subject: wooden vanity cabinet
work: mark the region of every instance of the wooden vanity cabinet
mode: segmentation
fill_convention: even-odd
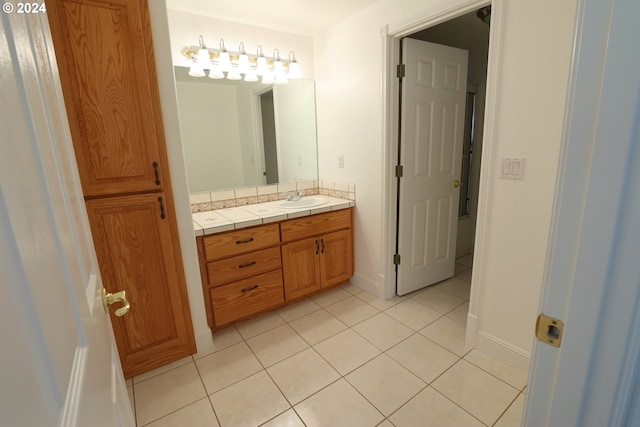
[[[266,225],[196,237],[208,324],[213,331],[236,322],[279,307],[330,287],[346,282],[353,275],[353,209],[349,208]]]
[[[332,286],[345,282],[352,276],[354,268],[353,257],[352,209],[346,209],[281,222],[282,253],[285,294],[285,300],[294,300]]]
[[[209,326],[214,329],[270,309],[283,303],[284,299],[282,280],[282,267],[280,249],[279,225],[275,223],[254,227],[198,237],[198,241],[203,288]]]

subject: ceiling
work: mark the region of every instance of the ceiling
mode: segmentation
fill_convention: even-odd
[[[210,16],[225,20],[263,27],[310,37],[321,32],[366,7],[377,2],[378,0],[248,0],[241,1],[226,0],[167,0],[167,8],[202,15]]]

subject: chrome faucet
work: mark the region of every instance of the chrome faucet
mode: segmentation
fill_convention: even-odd
[[[299,190],[294,193],[292,192],[288,192],[285,194],[286,200],[287,201],[296,201],[301,199],[303,194],[303,190]]]

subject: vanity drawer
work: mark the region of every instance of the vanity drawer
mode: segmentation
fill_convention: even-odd
[[[233,257],[207,263],[208,279],[210,285],[217,286],[230,282],[242,279],[272,270],[281,268],[281,263],[280,246],[274,247],[240,255]]]
[[[225,285],[216,287],[210,289],[215,325],[220,326],[259,312],[273,308],[284,302],[284,295],[281,269]]]
[[[351,214],[352,209],[344,209],[336,211],[308,216],[291,220],[284,221],[280,223],[282,243],[297,240],[343,229],[350,228],[352,223]]]
[[[279,236],[279,224],[272,224],[210,235],[204,237],[204,247],[206,260],[211,260],[231,256],[272,246],[278,245],[280,241]]]

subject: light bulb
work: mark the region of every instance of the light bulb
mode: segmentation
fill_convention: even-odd
[[[213,79],[222,79],[226,76],[224,74],[218,65],[213,64],[211,68],[209,73],[209,77]]]
[[[300,72],[299,64],[296,59],[294,51],[290,51],[289,56],[288,77],[293,79],[297,79],[301,77]]]
[[[201,77],[205,76],[204,70],[201,66],[197,64],[193,64],[190,68],[188,75],[194,77]]]
[[[258,81],[258,77],[256,73],[256,71],[251,68],[249,68],[249,69],[245,75],[244,81],[249,82],[253,82]]]
[[[259,76],[262,76],[269,72],[266,58],[263,56],[261,56],[257,58],[256,74]]]
[[[238,80],[242,79],[242,78],[238,69],[236,68],[238,67],[233,67],[227,72],[227,76],[226,78],[230,80]]]
[[[200,67],[205,68],[209,68],[211,65],[209,50],[202,48],[198,50],[197,61],[197,62]]]
[[[284,76],[284,65],[282,61],[279,58],[274,61],[273,71],[274,70],[275,77]]]
[[[225,50],[220,52],[218,62],[219,66],[222,71],[229,71],[231,68],[231,62],[229,53]]]
[[[264,74],[261,82],[263,84],[273,84],[275,81],[275,79],[272,73],[270,72],[268,72]]]
[[[243,42],[240,43],[239,52],[238,65],[238,69],[240,73],[245,74],[247,73],[250,67],[249,60],[249,58],[246,53]]]
[[[299,67],[299,63],[297,62],[290,62],[289,65],[288,77],[293,79],[297,79],[301,77],[300,69]]]

